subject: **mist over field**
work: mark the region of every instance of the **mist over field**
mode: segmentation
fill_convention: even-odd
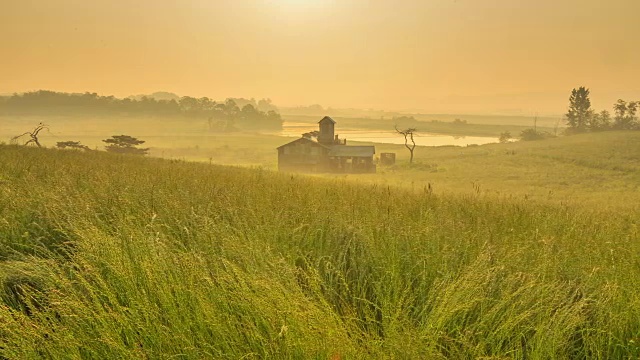
[[[155,2],[49,0],[3,4],[0,14],[0,219],[0,359],[627,359],[640,358],[640,76],[637,20],[640,2],[628,0],[506,1],[403,1],[263,0]]]

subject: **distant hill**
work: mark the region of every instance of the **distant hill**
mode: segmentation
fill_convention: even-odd
[[[139,101],[143,99],[145,97],[158,101],[162,100],[169,101],[173,100],[178,101],[180,100],[180,96],[174,93],[168,92],[158,91],[160,92],[155,92],[151,94],[146,95],[144,94],[136,95],[132,95],[127,98],[132,99]]]

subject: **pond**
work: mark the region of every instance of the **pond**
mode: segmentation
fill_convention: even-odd
[[[457,146],[480,145],[499,142],[498,137],[460,136],[455,136],[438,134],[424,133],[417,132],[414,136],[416,145],[425,146],[443,146],[452,145]],[[398,144],[404,144],[404,137],[394,131],[350,129],[348,128],[336,132],[341,139],[347,139],[347,144],[349,141],[368,142]],[[318,130],[317,124],[294,122],[284,122],[282,131],[276,133],[276,135],[291,137],[297,137],[304,133]]]

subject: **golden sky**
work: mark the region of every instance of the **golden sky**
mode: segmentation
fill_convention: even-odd
[[[41,89],[74,92],[90,91],[105,95],[125,96],[160,91],[217,99],[229,97],[268,97],[281,106],[319,103],[325,106],[388,109],[420,109],[427,112],[486,112],[563,113],[571,88],[583,85],[591,88],[594,107],[607,108],[619,97],[640,101],[640,0],[265,0],[6,0],[0,8],[0,94]]]

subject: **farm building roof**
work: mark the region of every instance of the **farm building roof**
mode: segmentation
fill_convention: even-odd
[[[315,140],[310,138],[304,137],[302,137],[295,140],[285,144],[278,147],[276,148],[278,149],[295,143],[300,142],[309,142],[313,144],[321,147],[328,148],[328,146],[321,144]]]
[[[372,157],[375,153],[375,146],[354,146],[340,145],[336,145],[331,147],[329,154],[329,156],[344,157]]]
[[[317,123],[319,123],[326,122],[324,121],[329,121],[334,124],[336,123],[335,120],[334,120],[330,117],[328,116],[326,116]]]

